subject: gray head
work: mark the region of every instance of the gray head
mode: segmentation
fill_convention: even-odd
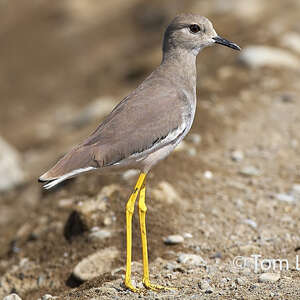
[[[196,56],[202,48],[210,46],[216,43],[221,44],[236,50],[240,50],[240,47],[233,43],[223,38],[219,37],[213,27],[212,23],[205,17],[193,14],[181,14],[176,17],[172,21],[167,28],[164,36],[163,49],[164,51],[168,51],[176,49],[182,49],[191,52]]]

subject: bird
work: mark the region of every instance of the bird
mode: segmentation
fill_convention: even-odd
[[[132,230],[132,218],[137,198],[141,236],[143,268],[143,284],[145,288],[156,291],[168,289],[169,288],[154,284],[150,281],[146,229],[146,177],[151,168],[163,159],[167,157],[189,132],[191,128],[195,114],[196,106],[196,58],[200,51],[206,47],[218,44],[237,50],[242,50],[238,45],[219,36],[216,32],[210,20],[203,16],[191,13],[183,13],[176,16],[167,27],[164,34],[162,49],[162,61],[156,68],[141,84],[119,103],[96,129],[91,134],[64,156],[49,170],[39,177],[39,181],[45,183],[44,188],[49,189],[68,179],[93,170],[101,173],[137,169],[140,173],[134,188],[126,204],[126,270],[124,283],[127,288],[134,292],[140,292],[131,282]]]

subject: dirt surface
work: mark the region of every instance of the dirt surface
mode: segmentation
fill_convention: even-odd
[[[300,263],[296,265],[300,247],[299,225],[300,189],[300,142],[299,67],[247,67],[239,62],[239,54],[221,46],[206,49],[198,56],[198,106],[193,127],[183,146],[154,168],[148,177],[147,222],[151,276],[153,282],[178,288],[174,290],[157,293],[145,290],[142,294],[134,294],[123,287],[125,256],[125,204],[136,178],[119,175],[100,176],[95,173],[76,178],[49,192],[42,191],[36,178],[53,164],[59,157],[93,130],[104,116],[100,114],[87,119],[80,114],[98,98],[112,107],[149,74],[160,63],[162,33],[167,23],[179,12],[194,12],[210,17],[218,33],[245,48],[249,45],[271,46],[283,49],[300,60],[300,53],[282,41],[291,31],[300,35],[299,18],[300,5],[298,0],[279,1],[228,1],[226,5],[221,1],[107,1],[82,1],[78,0],[40,1],[0,1],[0,135],[20,152],[27,177],[23,185],[0,195],[0,299],[14,291],[23,299],[37,299],[48,293],[62,299],[300,299]],[[111,270],[83,283],[72,276],[73,269],[81,260],[99,250],[114,247],[120,253],[111,263]],[[101,215],[89,228],[78,219],[78,207],[84,203],[96,199],[102,188],[117,184],[117,191],[111,194]],[[142,276],[140,240],[137,214],[133,226],[133,277],[138,286]],[[104,239],[91,240],[90,236],[93,225],[113,234]],[[184,242],[174,246],[166,245],[162,239],[173,234],[184,236]],[[182,254],[193,255],[186,261],[182,261]],[[196,258],[205,260],[201,264],[194,262]],[[265,280],[261,273],[266,273],[270,278]],[[285,260],[282,267],[278,259]]]

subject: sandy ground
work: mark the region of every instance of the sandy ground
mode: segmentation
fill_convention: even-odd
[[[14,292],[23,299],[37,299],[48,293],[62,299],[300,299],[300,258],[297,266],[300,244],[299,230],[300,180],[300,143],[299,68],[292,66],[247,67],[239,62],[239,54],[221,46],[205,49],[198,57],[198,105],[194,125],[183,146],[152,170],[148,180],[147,219],[151,280],[177,289],[159,293],[144,290],[143,294],[134,294],[123,287],[125,255],[125,204],[137,176],[88,174],[69,181],[53,191],[44,192],[35,180],[64,153],[89,133],[115,104],[142,80],[160,62],[162,33],[165,26],[176,13],[184,11],[202,14],[213,20],[217,32],[245,48],[249,45],[261,45],[279,48],[300,59],[298,49],[283,41],[292,32],[300,34],[298,1],[239,1],[230,1],[225,5],[220,1],[127,1],[114,0],[100,5],[93,1],[55,1],[1,2],[0,17],[0,135],[20,152],[27,177],[23,185],[0,195],[0,298]],[[98,251],[117,255],[100,258],[97,264],[101,274],[84,282],[79,281],[72,274],[74,267],[85,258]],[[140,286],[142,270],[138,219],[135,215],[133,226],[133,282]],[[166,245],[163,239],[172,234],[184,236],[184,241],[176,245]],[[91,238],[92,232],[100,229],[108,234],[105,238]],[[99,205],[92,212],[84,213],[85,205],[94,201]]]

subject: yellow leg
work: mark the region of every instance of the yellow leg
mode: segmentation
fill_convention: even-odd
[[[146,194],[145,180],[144,182],[140,192],[139,203],[139,213],[140,225],[141,235],[142,247],[143,265],[144,269],[143,274],[143,283],[146,288],[156,291],[159,290],[166,290],[171,289],[159,285],[155,285],[150,283],[149,273],[148,258],[147,244],[146,229],[146,219],[145,221],[147,208],[145,202],[145,192]]]
[[[137,197],[144,183],[146,177],[146,173],[141,173],[139,177],[135,186],[134,192],[131,195],[127,203],[126,208],[126,222],[127,244],[127,250],[126,269],[125,282],[125,286],[134,292],[138,292],[138,289],[134,288],[131,282],[131,272],[132,240],[132,216],[134,212],[134,205]]]

